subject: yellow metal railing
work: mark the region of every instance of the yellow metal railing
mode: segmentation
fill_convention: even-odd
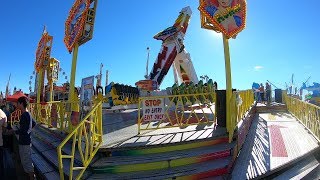
[[[284,91],[282,95],[283,99],[283,102],[286,104],[289,111],[292,114],[312,132],[318,139],[319,142],[320,140],[320,107],[303,101],[293,97],[287,95]]]
[[[143,110],[138,112],[138,133],[140,134],[141,130],[152,130],[164,128],[177,127],[183,127],[189,125],[216,123],[214,104],[216,99],[216,93],[212,92],[211,93],[191,94],[178,95],[160,96],[140,97],[139,99],[138,108]],[[164,105],[161,109],[161,111],[159,114],[163,117],[155,121],[153,118],[148,119],[144,108],[143,103],[154,101],[164,101]],[[153,109],[148,109],[151,111]]]
[[[234,131],[236,129],[237,125],[247,114],[254,103],[254,95],[252,90],[245,90],[243,91],[234,91],[231,98],[231,107],[230,111],[231,115],[231,121],[229,122],[227,122],[227,130],[229,133],[229,142],[231,142],[233,137]]]
[[[102,143],[102,137],[103,133],[102,128],[102,100],[94,106],[91,112],[86,115],[83,119],[74,129],[64,140],[57,148],[59,168],[60,178],[62,180],[64,180],[63,159],[70,159],[69,179],[73,179],[74,171],[80,171],[75,178],[80,179],[83,174],[93,158],[97,152],[99,148]],[[62,154],[62,150],[68,141],[72,141],[71,154],[68,155]],[[76,153],[80,154],[81,160],[81,165],[77,167],[74,166],[74,162]]]
[[[16,110],[12,112],[10,116],[10,121],[12,127],[13,125],[18,123],[20,121],[21,111],[22,110],[17,109]]]
[[[252,90],[243,90],[245,91],[241,91],[235,92],[236,96],[240,97],[242,102],[240,103],[241,102],[237,102],[237,111],[238,109],[237,118],[237,123],[245,116],[248,111],[252,106],[254,102],[254,94]],[[238,100],[240,101],[240,99]]]
[[[64,132],[68,133],[72,131],[75,125],[72,125],[71,116],[71,108],[69,107],[73,106],[78,105],[78,102],[74,102],[70,103],[71,102],[52,101],[54,102],[38,103],[30,103],[29,106],[29,110],[32,115],[37,122],[38,123],[44,124],[48,126],[48,127],[52,127],[56,128],[61,131]]]

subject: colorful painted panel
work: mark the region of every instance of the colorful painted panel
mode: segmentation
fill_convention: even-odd
[[[154,63],[153,68],[150,74],[150,79],[153,80],[157,81],[157,82],[159,86],[162,82],[165,76],[168,72],[177,54],[176,45],[173,43],[169,44],[167,46],[163,45],[162,50],[162,52],[158,54],[158,57],[156,62]]]
[[[36,52],[36,60],[34,65],[37,73],[39,72],[43,65],[46,65],[48,64],[45,64],[45,60],[49,60],[51,52],[52,41],[53,37],[51,36],[46,32],[44,32],[38,44],[38,46]]]
[[[176,20],[173,26],[169,27],[162,31],[158,33],[154,36],[155,39],[164,41],[169,37],[174,35],[179,32],[181,32],[184,34],[185,34],[189,24],[190,20],[190,19],[192,12],[189,6],[184,8],[183,8],[180,13],[180,14]]]
[[[73,6],[69,13],[69,15],[66,21],[65,26],[65,33],[64,42],[69,52],[72,52],[73,46],[74,48],[75,43],[77,43],[79,39],[82,34],[86,19],[88,10],[90,6],[90,0],[76,0],[76,1]]]
[[[221,32],[228,38],[232,37],[235,38],[237,34],[243,30],[245,26],[246,18],[246,1],[244,0],[200,0],[200,4],[199,9],[202,15],[203,16],[212,23],[213,28],[209,28],[216,31]]]

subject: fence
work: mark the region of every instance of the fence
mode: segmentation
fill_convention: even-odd
[[[296,98],[290,96],[286,94],[285,90],[282,95],[283,95],[283,100],[285,104],[286,104],[289,111],[291,113],[312,132],[318,140],[319,142],[320,140],[320,107],[303,101]]]
[[[175,95],[163,96],[141,97],[139,99],[138,126],[138,130],[139,134],[142,130],[152,130],[164,128],[177,127],[182,127],[190,125],[207,124],[216,122],[215,113],[215,107],[216,93],[213,92],[209,93],[193,94]]]
[[[54,102],[36,103],[31,103],[29,104],[29,108],[30,112],[34,118],[39,123],[47,125],[48,127],[52,127],[56,128],[61,131],[67,133],[71,132],[78,123],[78,117],[75,116],[79,116],[78,112],[72,112],[71,110],[71,106],[77,106],[79,102],[71,102],[73,103],[68,102],[52,101]]]

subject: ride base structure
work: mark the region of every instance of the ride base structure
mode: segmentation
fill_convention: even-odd
[[[253,95],[252,90],[240,92],[234,92],[234,105],[236,105],[236,95],[242,99],[242,103],[238,105],[238,110],[236,116],[237,127],[230,142],[228,131],[225,126],[225,114],[220,108],[226,105],[218,99],[223,99],[219,91],[211,93],[180,95],[139,97],[141,107],[114,112],[107,109],[101,111],[102,115],[101,127],[102,131],[102,143],[81,179],[141,179],[145,178],[158,179],[195,179],[219,177],[224,178],[242,178],[268,177],[275,173],[286,175],[284,169],[296,168],[302,158],[308,157],[309,163],[316,164],[314,153],[319,152],[318,142],[320,135],[318,131],[307,130],[300,122],[316,122],[313,117],[318,118],[316,114],[307,120],[297,119],[298,115],[288,113],[288,111],[297,113],[295,105],[307,106],[301,101],[284,94],[285,104],[273,103],[268,106],[253,101]],[[50,128],[44,124],[36,127],[33,136],[33,160],[36,168],[40,171],[45,179],[52,177],[58,177],[57,166],[55,158],[47,158],[56,156],[56,148],[69,134],[63,134],[54,126]],[[66,141],[65,147],[61,149],[64,154],[74,157],[73,162],[63,161],[64,178],[71,178],[69,167],[80,167],[82,160],[81,152],[85,153],[90,141],[86,144],[85,138],[93,139],[85,135],[85,132],[94,126],[84,126],[77,136],[83,136],[83,141],[76,141],[77,148],[73,151],[73,141]],[[57,108],[50,110],[62,114],[61,110]],[[79,171],[75,168],[72,176],[77,176]],[[310,106],[310,113],[314,112],[314,106]],[[96,114],[91,114],[91,118],[99,117]],[[315,125],[308,124],[309,129]],[[295,134],[298,130],[300,135]],[[303,142],[300,141],[303,135]],[[194,104],[190,103],[194,99]]]

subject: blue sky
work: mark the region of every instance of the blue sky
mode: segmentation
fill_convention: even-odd
[[[223,46],[221,35],[212,31],[201,29],[200,25],[199,0],[142,0],[138,1],[100,0],[98,4],[93,39],[79,48],[78,60],[76,76],[76,85],[80,87],[82,78],[98,74],[100,62],[104,64],[103,71],[109,69],[109,81],[131,85],[144,78],[147,53],[145,48],[150,47],[150,65],[154,62],[160,50],[161,42],[152,38],[156,33],[172,25],[183,7],[190,6],[193,12],[187,33],[185,37],[185,46],[191,57],[198,76],[207,74],[213,80],[218,82],[219,88],[225,88],[225,72]],[[310,76],[309,85],[313,82],[319,82],[320,52],[319,46],[320,40],[319,34],[320,30],[319,15],[320,0],[313,0],[303,3],[286,0],[282,1],[259,1],[247,0],[247,24],[245,29],[234,39],[229,40],[230,47],[232,78],[232,87],[238,89],[246,89],[251,88],[252,81],[265,83],[268,79],[280,88],[285,88],[285,82],[289,83],[294,72],[294,83],[298,86]],[[63,42],[65,21],[74,2],[73,0],[58,0],[54,1],[32,0],[26,1],[16,0],[2,1],[0,8],[1,21],[0,48],[1,69],[0,74],[0,91],[4,91],[10,73],[12,74],[10,84],[11,90],[15,87],[29,93],[29,80],[34,70],[35,52],[43,30],[43,26],[47,25],[47,30],[53,37],[53,46],[51,56],[57,58],[69,79],[72,55],[67,50]],[[172,85],[174,80],[171,68],[160,88],[164,88]],[[61,73],[59,84],[65,81]],[[103,76],[103,85],[106,80]]]

